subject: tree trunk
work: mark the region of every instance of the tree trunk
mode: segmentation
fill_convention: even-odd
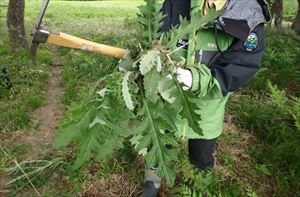
[[[9,37],[11,42],[11,46],[14,51],[17,51],[23,48],[28,48],[28,44],[26,40],[25,33],[24,20],[24,16],[25,0],[9,0],[8,10],[7,15],[7,24],[9,32]]]
[[[272,16],[274,19],[274,23],[277,31],[280,32],[282,31],[282,27],[283,15],[282,16],[283,12],[283,0],[274,0],[272,5],[272,9],[271,10]]]
[[[300,36],[300,0],[298,0],[298,11],[294,21],[291,27],[293,28],[291,29],[294,29],[298,36],[299,34]]]

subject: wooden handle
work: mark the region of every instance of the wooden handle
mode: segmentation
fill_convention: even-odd
[[[117,58],[121,59],[125,54],[127,50],[119,48],[97,43],[80,38],[63,33],[51,33],[50,31],[47,41],[47,43],[70,48],[75,48],[89,51]]]

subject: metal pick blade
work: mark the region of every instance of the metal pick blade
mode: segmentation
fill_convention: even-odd
[[[49,0],[42,0],[42,3],[40,8],[40,12],[36,20],[36,22],[35,29],[39,29],[42,22],[42,20],[44,16],[46,10],[49,3]]]

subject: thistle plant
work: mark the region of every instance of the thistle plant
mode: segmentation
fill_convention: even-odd
[[[93,157],[97,161],[102,160],[115,151],[122,148],[125,141],[129,140],[137,152],[144,156],[147,168],[158,166],[158,174],[165,179],[166,183],[170,186],[174,185],[175,171],[173,163],[177,161],[180,150],[180,140],[196,138],[202,135],[198,122],[201,118],[197,111],[199,109],[195,102],[196,97],[192,91],[183,91],[181,85],[177,82],[175,71],[177,66],[184,66],[185,59],[180,57],[172,47],[182,36],[187,35],[209,22],[214,20],[215,16],[209,14],[203,17],[195,16],[196,20],[190,23],[181,18],[181,26],[174,28],[168,33],[158,33],[164,17],[160,11],[162,6],[155,0],[145,0],[145,5],[139,7],[138,21],[140,32],[139,44],[141,49],[136,57],[132,57],[129,52],[119,63],[119,67],[112,73],[99,80],[93,90],[93,95],[89,102],[85,102],[72,112],[69,120],[61,129],[55,140],[55,147],[64,148],[71,143],[76,144],[79,148],[74,167],[78,169]]]

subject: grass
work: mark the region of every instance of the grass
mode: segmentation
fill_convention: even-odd
[[[60,31],[74,35],[86,37],[99,34],[103,35],[111,32],[115,26],[118,26],[119,30],[124,30],[124,26],[123,19],[128,18],[134,18],[137,11],[137,6],[141,4],[141,1],[122,1],[120,4],[120,1],[113,1],[91,2],[87,1],[83,2],[77,1],[57,1],[50,3],[44,18],[44,22],[43,24],[52,29],[58,31]],[[37,16],[39,9],[40,4],[36,1],[28,1],[26,11],[26,21],[27,27],[33,27],[33,19]],[[127,32],[118,32],[122,34]],[[115,24],[112,27],[111,24]]]
[[[263,66],[258,75],[252,80],[250,84],[252,89],[261,90],[259,91],[265,90],[267,92],[266,79],[277,85],[282,89],[286,90],[290,95],[300,96],[299,86],[300,80],[299,76],[300,70],[299,71],[300,59],[300,38],[295,36],[290,33],[285,33],[282,35],[275,34],[277,33],[273,31],[267,31],[267,39],[266,41],[267,45],[265,53]]]
[[[272,31],[268,31],[267,38],[267,48],[261,71],[257,74],[248,87],[244,89],[232,98],[228,110],[234,117],[236,123],[242,127],[247,129],[257,137],[257,144],[252,147],[252,157],[256,159],[258,163],[267,166],[270,172],[275,179],[276,186],[274,192],[278,195],[284,193],[292,195],[299,194],[300,190],[299,180],[300,174],[299,157],[300,137],[299,133],[300,129],[297,125],[300,120],[299,113],[299,95],[300,51],[299,38],[290,33],[286,33],[279,35]],[[276,84],[276,88],[270,84]]]
[[[286,152],[298,145],[297,138],[289,141],[293,121],[290,115],[282,120],[282,110],[273,110],[274,106],[268,106],[270,92],[266,85],[266,80],[270,81],[286,91],[288,95],[299,96],[299,44],[299,39],[290,34],[286,34],[279,36],[272,32],[268,32],[268,46],[265,57],[263,68],[248,87],[231,99],[227,117],[233,117],[227,120],[227,128],[218,143],[217,156],[218,162],[213,176],[209,174],[194,178],[188,162],[184,158],[179,165],[178,177],[186,178],[179,181],[174,190],[182,190],[182,183],[191,178],[195,179],[197,184],[202,184],[203,180],[209,180],[204,187],[208,191],[216,195],[231,196],[279,195],[299,193],[299,180],[295,173],[297,162],[292,155],[287,155],[294,166],[277,161],[281,159],[286,159],[284,154],[280,155],[281,148],[286,148]],[[38,53],[40,63],[36,66],[31,65],[27,52],[13,54],[9,49],[4,19],[0,19],[0,40],[0,66],[6,65],[12,80],[13,89],[8,91],[2,89],[4,97],[0,98],[0,130],[6,129],[0,134],[5,143],[5,150],[15,158],[21,158],[24,153],[31,151],[27,144],[18,144],[17,135],[12,132],[22,129],[28,129],[33,126],[31,112],[42,104],[44,100],[45,81],[49,78],[47,65],[52,62],[45,46]],[[59,166],[55,170],[45,174],[34,183],[45,196],[71,196],[79,194],[88,196],[101,193],[105,196],[126,196],[139,194],[143,177],[143,162],[127,145],[124,150],[115,153],[112,159],[99,163],[91,162],[84,168],[78,171],[73,171],[72,164],[76,147],[71,147],[65,152],[64,159],[65,163]],[[134,30],[133,21],[138,7],[143,1],[51,1],[43,24],[54,30],[64,32],[89,39],[98,42],[125,48],[131,48],[134,43]],[[62,83],[65,91],[62,102],[68,109],[84,100],[90,88],[96,80],[110,72],[117,63],[114,59],[81,51],[59,48],[59,58],[64,66]],[[35,19],[40,5],[38,1],[26,1],[25,21],[27,33],[33,28]],[[285,1],[285,18],[290,20],[295,12],[295,1]],[[22,181],[12,188],[12,192],[17,192],[20,187],[25,187],[20,194],[28,194],[32,191],[28,185],[24,186],[27,181]],[[0,153],[1,160],[0,168],[9,166],[13,163]],[[164,187],[164,192],[168,194],[172,193],[171,189]],[[272,138],[268,139],[267,135],[278,136],[274,142]],[[292,142],[292,147],[284,147],[280,145],[288,145]],[[68,118],[67,112],[64,118]],[[234,122],[237,126],[232,126]]]
[[[0,120],[0,130],[8,131],[21,129],[28,128],[30,123],[31,118],[29,112],[39,107],[42,103],[44,99],[43,92],[46,87],[45,82],[48,77],[48,70],[44,63],[37,66],[32,65],[28,52],[22,51],[17,54],[13,54],[8,47],[0,47],[0,53],[1,57],[0,62],[1,67],[6,68],[12,83],[12,89],[2,88],[0,94],[0,109],[1,113]],[[42,51],[45,60],[48,54],[44,51]]]
[[[7,65],[8,71],[13,83],[13,89],[9,91],[2,89],[6,96],[0,99],[0,103],[1,117],[0,115],[1,144],[13,158],[22,159],[22,155],[26,154],[31,151],[30,146],[23,144],[18,145],[19,132],[16,130],[29,130],[34,126],[32,121],[31,112],[42,104],[44,100],[44,91],[46,87],[46,82],[48,78],[48,66],[51,62],[50,56],[45,46],[40,48],[38,55],[39,64],[36,66],[32,65],[28,52],[22,52],[14,55],[10,50],[6,30],[5,21],[1,19],[0,61],[1,65]],[[96,5],[91,2],[51,2],[43,23],[51,28],[90,39],[95,41],[127,48],[128,43],[132,38],[129,31],[120,32],[119,30],[128,28],[128,21],[134,16],[141,1],[135,1],[126,2],[120,6],[120,2],[97,2]],[[124,183],[131,184],[130,188],[134,190],[138,191],[135,185],[141,182],[140,178],[134,185],[131,180],[137,177],[141,178],[144,176],[132,176],[125,180],[125,176],[128,173],[129,169],[125,161],[121,164],[115,160],[107,164],[103,164],[102,174],[90,175],[89,165],[86,170],[73,172],[71,165],[72,163],[57,167],[56,172],[57,176],[53,176],[48,173],[43,173],[44,178],[39,178],[33,182],[40,190],[44,190],[43,195],[48,196],[69,196],[73,194],[88,192],[83,189],[90,186],[86,181],[90,183],[97,182],[98,187],[100,183],[106,185],[106,181],[101,183],[104,177],[109,183],[109,177],[115,177],[110,179],[111,185],[107,190],[116,187],[113,193],[117,194],[120,190],[114,182],[117,178]],[[65,65],[63,75],[63,83],[66,92],[61,102],[68,107],[72,103],[76,103],[82,98],[89,89],[90,85],[100,77],[108,73],[116,63],[114,59],[75,50],[64,49],[60,49],[59,53],[62,58],[62,63]],[[26,32],[30,32],[33,26],[39,7],[39,2],[33,1],[26,1],[25,20]],[[13,195],[22,189],[22,194],[27,195],[31,190],[26,180],[22,180],[11,187],[11,194]],[[1,159],[0,166],[1,168],[13,165],[12,161],[8,159],[0,152]],[[96,187],[92,189],[97,191],[103,188]],[[137,174],[134,169],[131,174]],[[115,165],[115,168],[110,168],[111,165]],[[69,7],[69,12],[64,8]],[[65,183],[62,188],[61,182]],[[49,178],[52,181],[45,181]]]
[[[284,14],[283,12],[284,21],[285,20],[292,21],[296,15],[297,13],[297,7],[298,9],[297,1],[295,0],[289,0],[287,1],[283,1]]]

